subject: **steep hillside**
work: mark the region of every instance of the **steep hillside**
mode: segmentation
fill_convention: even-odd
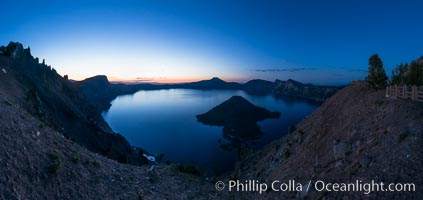
[[[74,141],[90,150],[101,154],[121,162],[131,162],[135,164],[139,164],[143,163],[143,159],[133,151],[127,140],[120,135],[113,132],[102,118],[98,109],[87,101],[87,100],[76,85],[57,74],[55,70],[43,63],[39,63],[38,58],[34,58],[31,54],[29,48],[24,49],[22,44],[11,42],[7,47],[3,47],[2,53],[0,55],[0,68],[2,69],[0,83],[0,92],[1,96],[8,97],[10,102],[14,105],[18,105],[33,116],[40,120],[40,126],[49,127],[64,134],[64,136]]]
[[[274,180],[288,181],[293,180],[304,185],[311,181],[321,180],[327,182],[349,183],[358,180],[365,182],[374,181],[388,183],[413,183],[417,185],[417,192],[373,192],[366,196],[361,192],[317,192],[312,189],[308,192],[275,192],[269,191],[262,194],[248,192],[240,193],[234,193],[230,195],[258,195],[254,198],[266,199],[271,198],[290,198],[307,196],[312,199],[318,199],[324,197],[343,197],[348,196],[353,199],[370,197],[404,199],[423,199],[422,189],[423,177],[423,105],[405,100],[385,98],[384,91],[372,91],[363,86],[350,86],[343,89],[330,98],[317,110],[296,126],[296,130],[287,136],[270,144],[257,153],[251,153],[238,163],[233,176],[242,179],[247,179],[270,183]]]
[[[176,165],[154,165],[133,166],[126,164],[122,164],[93,153],[64,137],[62,132],[50,128],[27,111],[13,99],[1,92],[0,99],[0,195],[0,199],[194,199],[204,199],[217,198],[211,183],[206,181],[201,177],[194,175],[180,173]],[[0,74],[0,79],[4,78],[5,74]]]

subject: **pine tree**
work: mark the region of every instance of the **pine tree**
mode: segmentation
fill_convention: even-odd
[[[401,63],[401,64],[396,66],[396,68],[392,70],[392,74],[391,83],[399,85],[408,84],[408,79],[407,75],[408,69],[408,65],[406,62],[405,64]]]
[[[408,63],[398,65],[392,72],[392,76],[391,80],[392,84],[396,84],[403,85],[401,84],[422,86],[423,84],[423,57],[413,61],[409,64],[406,64]]]
[[[422,63],[420,58],[419,60],[414,61],[410,64],[409,69],[409,75],[408,77],[410,84],[414,85],[418,85],[419,86],[423,85],[423,61]]]
[[[383,67],[383,63],[382,61],[377,54],[375,54],[370,57],[368,63],[369,61],[368,75],[366,78],[367,83],[368,81],[369,86],[376,89],[380,89],[386,87],[387,81],[387,77],[385,71]]]

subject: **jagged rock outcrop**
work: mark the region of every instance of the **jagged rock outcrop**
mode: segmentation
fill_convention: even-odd
[[[4,53],[4,55],[9,56],[10,56],[14,59],[20,59],[26,57],[32,57],[30,50],[30,47],[29,47],[25,49],[22,44],[18,43],[11,42],[7,47],[3,48]]]

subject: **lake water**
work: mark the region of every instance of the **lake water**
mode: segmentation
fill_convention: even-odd
[[[108,122],[112,129],[121,134],[129,141],[131,145],[140,147],[155,155],[164,154],[164,159],[184,164],[193,164],[206,174],[214,174],[224,172],[233,168],[236,158],[237,152],[226,150],[220,146],[229,142],[223,138],[222,127],[204,125],[196,121],[196,115],[204,113],[235,95],[241,96],[257,106],[263,107],[271,111],[277,111],[281,113],[280,119],[267,119],[257,123],[264,134],[254,142],[258,148],[286,134],[290,125],[295,124],[316,109],[318,105],[303,100],[276,98],[271,95],[259,96],[251,95],[241,90],[202,90],[180,89],[161,90],[140,91],[132,95],[120,96],[113,100],[111,108],[103,114],[104,119]]]

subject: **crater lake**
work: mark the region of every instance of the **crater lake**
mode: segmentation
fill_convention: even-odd
[[[111,102],[112,106],[102,114],[105,119],[113,130],[123,135],[132,145],[143,149],[156,156],[162,154],[166,160],[188,165],[196,165],[203,174],[210,175],[222,173],[232,169],[236,161],[237,151],[226,148],[230,142],[222,133],[222,127],[205,125],[197,121],[196,116],[206,112],[233,96],[241,96],[257,106],[265,108],[270,111],[280,112],[280,117],[276,119],[267,119],[257,122],[263,133],[260,138],[248,142],[252,145],[247,148],[259,148],[280,137],[287,133],[290,126],[297,123],[316,109],[320,105],[303,99],[274,97],[273,95],[253,95],[241,90],[206,90],[184,89],[168,89],[164,90],[142,90],[130,95],[119,96]]]

